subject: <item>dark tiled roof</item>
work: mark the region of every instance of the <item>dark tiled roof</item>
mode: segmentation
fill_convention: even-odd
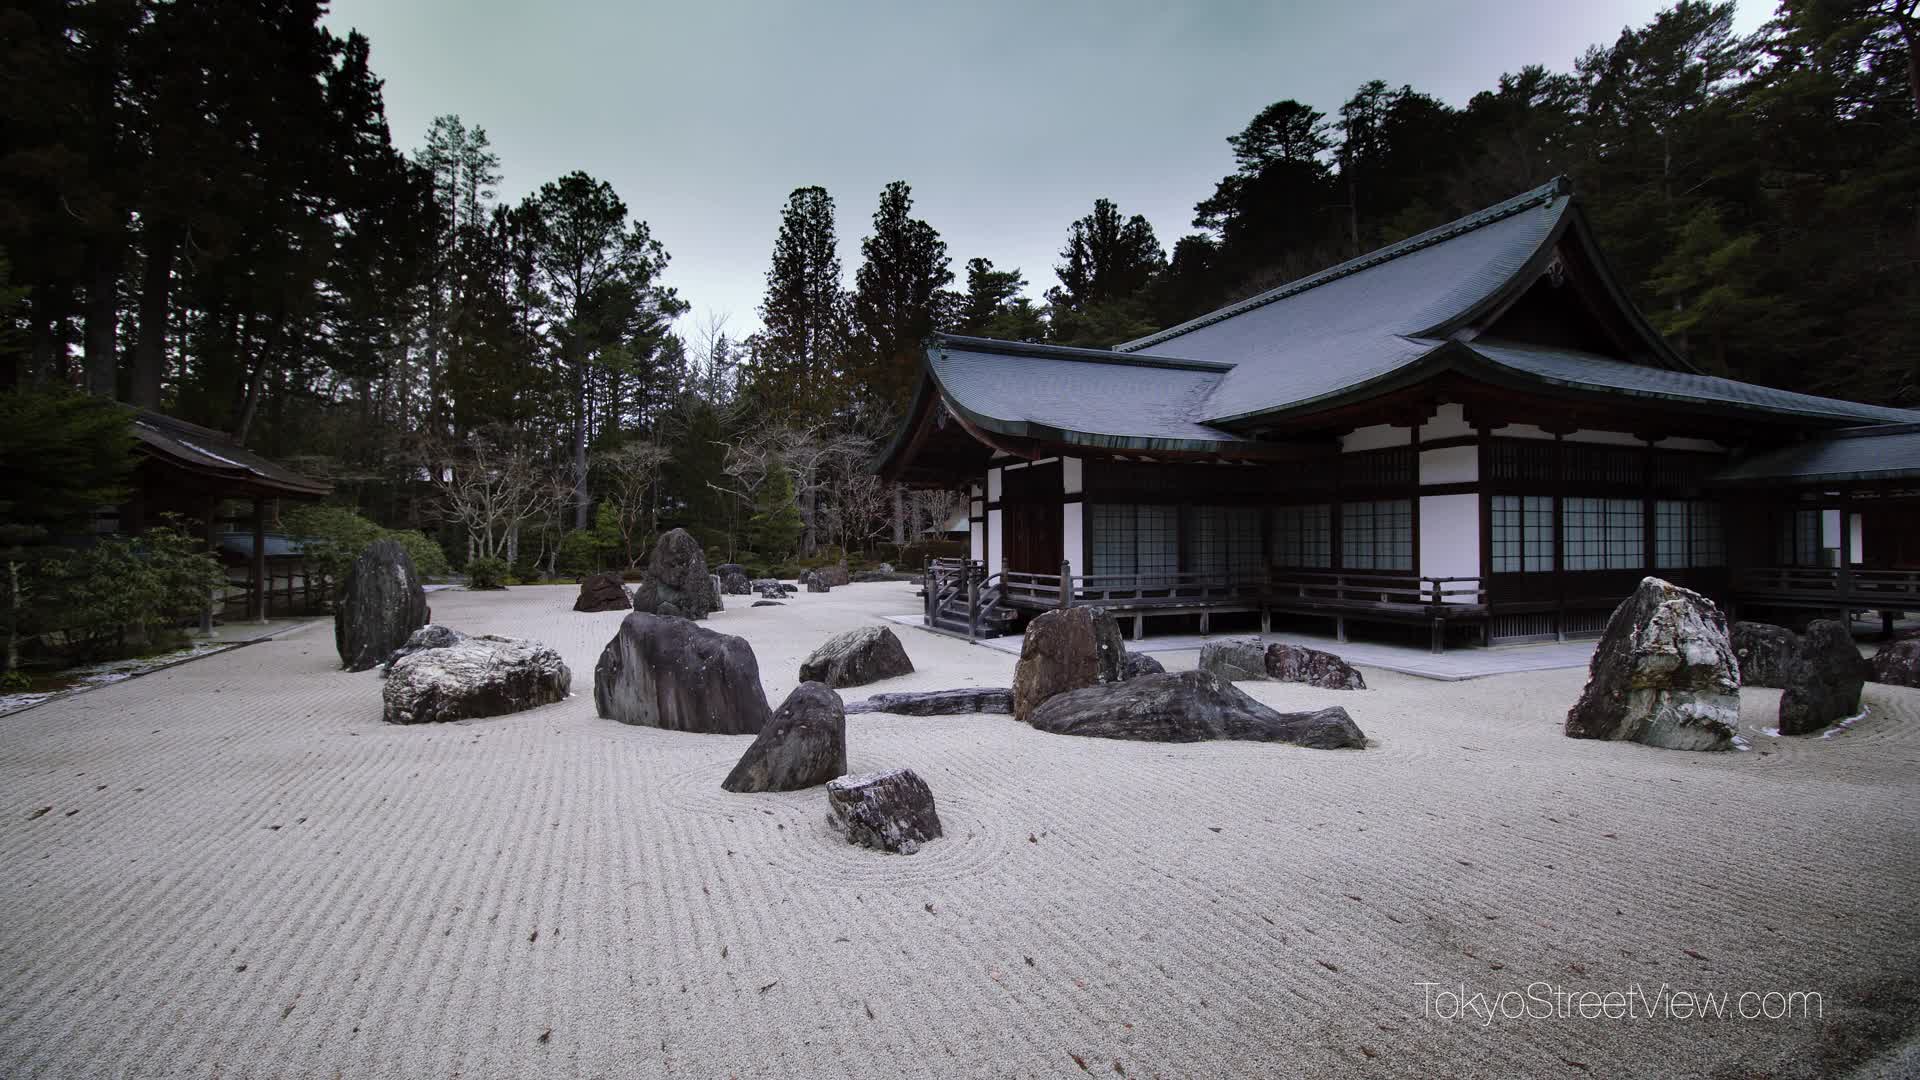
[[[142,449],[152,457],[172,466],[207,478],[233,496],[258,494],[270,497],[318,498],[331,492],[331,485],[297,473],[236,444],[229,435],[147,410],[139,410],[133,419],[133,432]]]
[[[1808,395],[1712,376],[1654,368],[1581,352],[1483,340],[1468,344],[1474,353],[1496,364],[1554,384],[1577,389],[1598,389],[1679,402],[1731,406],[1747,410],[1826,421],[1838,420],[1856,423],[1900,423],[1920,420],[1920,412]]]
[[[1547,254],[1572,201],[1566,183],[1557,181],[1486,210],[1162,332],[1119,346],[1122,351],[1150,348],[1157,355],[1233,361],[1235,370],[1216,390],[1198,417],[1217,422],[1309,402],[1388,375],[1424,356],[1428,348],[1405,339],[1429,333],[1492,300],[1529,264]]]
[[[1726,468],[1711,479],[1717,484],[1808,483],[1920,479],[1920,422],[1848,429],[1752,456]]]
[[[1465,339],[1465,333],[1536,279],[1563,244],[1576,244],[1608,290],[1614,285],[1563,180],[1557,180],[1486,210],[1110,351],[1058,348],[972,338],[936,337],[927,351],[933,385],[959,413],[983,429],[1098,447],[1214,450],[1248,444],[1226,429],[1262,416],[1307,415],[1453,369],[1552,392],[1617,395],[1827,426],[1911,421],[1920,413],[1794,393],[1696,373],[1690,369],[1619,295],[1614,296],[1648,363],[1502,341]]]
[[[998,433],[1116,449],[1205,451],[1249,444],[1253,441],[1190,419],[1230,368],[1225,364],[939,335],[929,344],[929,368],[950,406],[973,422]]]

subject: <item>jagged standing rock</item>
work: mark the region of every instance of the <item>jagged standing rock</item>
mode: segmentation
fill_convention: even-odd
[[[910,769],[900,768],[876,773],[839,777],[828,782],[829,824],[846,835],[850,843],[899,854],[913,854],[926,843],[943,835],[931,789]]]
[[[1052,696],[1081,687],[1121,681],[1125,676],[1126,652],[1124,640],[1113,617],[1100,608],[1074,607],[1047,611],[1033,619],[1026,631],[1012,686],[1015,718],[1026,720],[1032,710]]]
[[[697,541],[683,529],[675,528],[662,535],[653,547],[643,579],[632,598],[634,611],[660,613],[664,605],[671,604],[674,614],[691,619],[702,619],[722,606],[713,577],[707,570],[704,555]]]
[[[1799,735],[1815,731],[1859,713],[1863,684],[1874,674],[1870,663],[1862,657],[1848,627],[1835,620],[1813,620],[1802,639],[1786,681],[1778,712],[1778,725],[1781,735]]]
[[[834,636],[820,646],[804,661],[799,670],[799,680],[820,682],[835,688],[857,686],[912,673],[915,669],[898,637],[887,627],[869,625],[855,628]]]
[[[356,559],[345,578],[335,606],[335,642],[344,669],[359,672],[375,667],[404,645],[414,630],[428,623],[430,616],[423,588],[413,562],[403,546],[389,539],[374,542]]]
[[[1785,688],[1793,665],[1801,647],[1800,636],[1782,626],[1741,620],[1730,625],[1730,640],[1737,659],[1741,686]]]
[[[729,792],[791,791],[822,784],[846,772],[845,713],[839,695],[819,682],[801,682],[775,712],[721,786]]]
[[[392,724],[443,722],[508,714],[566,699],[572,675],[556,651],[538,642],[484,635],[410,653],[400,658],[389,670],[383,692],[383,719]]]
[[[720,574],[721,590],[725,595],[750,595],[753,591],[751,584],[746,576],[736,570]]]
[[[745,640],[698,626],[688,620],[637,612],[628,615],[603,651],[595,670],[594,695],[597,715],[626,723],[684,731],[729,734],[759,734],[770,716],[753,651]]]
[[[1738,669],[1724,616],[1708,598],[1650,575],[1613,611],[1590,664],[1590,676],[1580,698],[1568,715],[1564,730],[1569,737],[1636,741],[1662,748],[1686,750],[1730,750],[1739,719]]]
[[[632,598],[619,575],[611,573],[591,574],[583,579],[573,609],[577,612],[598,612],[618,610],[628,610],[632,608]]]

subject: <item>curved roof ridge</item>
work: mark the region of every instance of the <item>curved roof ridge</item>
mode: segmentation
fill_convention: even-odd
[[[1559,175],[1543,185],[1437,227],[1383,247],[1209,313],[1146,336],[1113,346],[1114,352],[1131,352],[1240,315],[1276,301],[1286,299],[1505,219],[1573,192],[1570,178]]]
[[[928,349],[984,350],[1001,354],[1125,366],[1160,367],[1181,370],[1221,373],[1231,370],[1237,365],[1227,362],[1138,354],[1117,353],[1113,350],[1015,341],[935,332],[928,341]]]

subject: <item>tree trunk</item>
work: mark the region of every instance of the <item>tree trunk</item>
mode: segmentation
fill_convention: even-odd
[[[258,411],[264,393],[268,371],[273,362],[281,334],[281,317],[277,317],[261,349],[248,384],[246,394],[234,432],[235,441],[244,447]]]
[[[117,396],[117,359],[118,282],[124,259],[124,220],[116,209],[114,220],[88,245],[88,297],[83,351],[87,390],[90,394],[111,399]]]
[[[64,278],[54,278],[49,274],[31,295],[32,310],[27,369],[20,378],[21,385],[38,385],[57,375],[64,381],[66,370],[66,323],[70,286]]]
[[[573,445],[572,449],[574,481],[574,529],[588,528],[589,516],[587,475],[588,403],[587,379],[583,368],[577,366],[575,379],[576,393]]]
[[[907,543],[908,525],[905,490],[903,486],[897,484],[892,487],[892,529],[893,543],[898,547],[903,546]]]
[[[173,222],[156,222],[147,229],[144,275],[140,300],[138,333],[132,353],[130,399],[137,407],[158,409],[161,401],[161,386],[165,362],[173,269],[181,242],[182,230]]]

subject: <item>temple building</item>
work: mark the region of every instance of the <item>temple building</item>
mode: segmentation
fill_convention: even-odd
[[[1099,604],[1134,630],[1208,628],[1227,614],[1268,629],[1277,620],[1379,634],[1416,634],[1437,649],[1449,642],[1491,644],[1598,634],[1612,608],[1647,573],[1698,589],[1731,608],[1811,613],[1920,611],[1920,412],[1788,392],[1700,373],[1647,323],[1608,268],[1568,182],[1560,179],[1472,215],[1108,351],[941,335],[931,339],[910,413],[877,466],[885,478],[969,492],[970,558],[930,568],[927,621],[958,633],[992,635],[1049,606]]]

